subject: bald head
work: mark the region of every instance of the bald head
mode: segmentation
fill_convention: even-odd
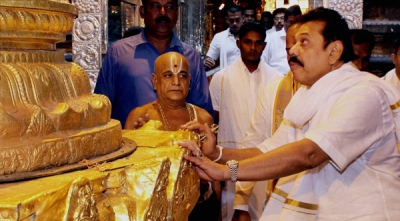
[[[188,94],[190,81],[189,64],[187,60],[184,56],[179,53],[175,52],[170,52],[163,54],[156,59],[154,66],[154,73],[152,78],[153,82],[153,85],[157,92],[158,98],[161,99],[180,101],[185,101]]]
[[[169,52],[159,56],[155,61],[154,67],[154,71],[156,75],[161,74],[165,72],[171,72],[175,74],[182,72],[189,74],[189,65],[187,60],[182,54],[175,52]]]

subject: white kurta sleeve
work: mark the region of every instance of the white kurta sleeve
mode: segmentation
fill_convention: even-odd
[[[222,70],[213,75],[213,76],[211,80],[209,88],[213,106],[213,109],[216,111],[220,111],[220,101],[221,83],[224,70]]]

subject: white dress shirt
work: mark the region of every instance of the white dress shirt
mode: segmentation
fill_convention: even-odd
[[[289,67],[287,59],[286,44],[286,32],[283,28],[281,31],[274,32],[268,35],[267,34],[266,40],[267,44],[263,52],[261,59],[270,66],[282,74],[285,75],[287,74],[290,68]]]
[[[217,33],[213,38],[208,51],[206,55],[216,60],[220,57],[220,68],[222,69],[226,67],[230,64],[239,56],[240,56],[240,51],[236,44],[236,40],[233,34],[231,33],[229,28],[224,31]]]

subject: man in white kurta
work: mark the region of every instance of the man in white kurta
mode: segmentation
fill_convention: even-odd
[[[256,146],[272,136],[282,121],[284,111],[290,100],[300,85],[293,79],[293,74],[290,70],[281,80],[271,83],[264,88],[259,98],[249,126],[246,131],[246,135],[241,148],[248,148]],[[251,221],[258,221],[260,217],[265,204],[271,195],[275,180],[271,180],[267,182],[267,186],[261,186],[260,181],[256,182],[246,182],[244,181],[236,182],[236,192],[234,202],[235,215],[244,217],[250,215]],[[292,22],[287,29],[286,42],[286,47],[291,48],[296,42],[294,37],[301,25],[301,23],[293,24]],[[253,188],[257,193],[261,193],[265,188],[266,194],[258,194],[258,197],[264,199],[258,204],[249,204],[250,199],[252,197]],[[244,211],[250,211],[250,214],[246,214]]]
[[[284,21],[282,30],[267,34],[266,40],[267,44],[262,56],[262,60],[275,69],[281,73],[281,74],[286,75],[290,69],[287,61],[286,40],[286,33],[289,27],[300,17],[302,13],[300,7],[297,5],[293,5],[287,9],[284,13]]]
[[[210,84],[210,93],[212,98],[214,110],[219,112],[219,125],[218,142],[225,147],[236,148],[241,144],[245,136],[247,126],[248,126],[256,105],[257,100],[262,90],[266,85],[279,79],[283,76],[263,62],[259,60],[262,52],[263,47],[259,52],[258,59],[258,66],[254,71],[250,72],[248,68],[243,61],[242,56],[247,56],[243,51],[241,56],[239,57],[230,65],[226,68],[216,73],[213,77]],[[227,182],[227,190],[223,196],[223,207],[228,210],[223,212],[223,220],[231,220],[233,213],[233,201],[235,185]],[[262,26],[258,24],[246,24],[247,26],[254,25],[260,30],[265,33]],[[265,199],[265,189],[262,189],[263,195],[260,197]],[[241,27],[245,30],[247,27],[245,25]],[[256,32],[252,30],[246,32],[249,33]]]
[[[290,71],[284,78],[267,85],[263,90],[259,97],[255,110],[252,117],[243,142],[240,148],[248,148],[257,146],[267,139],[271,137],[275,132],[279,126],[285,109],[291,98],[299,86],[300,85],[293,81],[293,75]],[[237,210],[248,211],[250,215],[251,220],[256,221],[260,219],[262,211],[272,192],[273,186],[273,180],[265,182],[263,181],[251,182],[241,181],[236,183],[236,192],[234,200],[234,209]],[[253,203],[249,204],[250,200],[257,200],[258,204]],[[258,194],[252,194],[254,192]]]
[[[395,40],[394,45],[394,53],[391,54],[392,61],[395,66],[395,68],[391,70],[383,77],[381,78],[383,79],[388,82],[389,82],[395,86],[400,90],[400,38],[399,38]]]
[[[392,84],[400,90],[400,80],[396,73],[396,69],[395,68],[386,73],[386,75],[382,77],[382,79]],[[400,76],[400,73],[399,74]]]
[[[264,51],[262,56],[262,60],[270,66],[279,72],[283,75],[284,75],[290,70],[289,66],[287,62],[286,41],[286,33],[285,29],[282,29],[282,30],[269,34],[266,39],[267,45]]]
[[[214,110],[219,111],[219,122],[218,143],[225,147],[236,148],[241,145],[246,133],[246,129],[250,122],[251,117],[253,113],[259,96],[262,90],[267,84],[279,79],[283,76],[263,62],[260,62],[259,67],[256,71],[250,73],[239,56],[232,64],[214,75],[210,84],[210,92],[212,99]],[[227,183],[227,197],[228,221],[233,216],[233,202],[235,185],[231,183]],[[259,188],[262,194],[257,196],[260,191],[254,191],[254,198],[257,202],[254,204],[262,205],[265,195],[265,182],[260,182]]]

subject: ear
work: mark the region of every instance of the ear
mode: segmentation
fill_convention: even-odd
[[[328,46],[329,58],[329,64],[333,65],[334,64],[339,61],[340,58],[342,54],[344,49],[343,44],[341,41],[338,40],[333,42]]]
[[[154,90],[157,90],[157,77],[153,72],[152,77],[152,83]]]
[[[141,5],[139,9],[140,16],[143,20],[144,18],[144,10],[145,10],[143,5]]]
[[[396,62],[396,54],[392,53],[391,56],[391,58],[394,65]]]
[[[240,50],[240,40],[238,39],[237,38],[236,43],[237,46]]]

